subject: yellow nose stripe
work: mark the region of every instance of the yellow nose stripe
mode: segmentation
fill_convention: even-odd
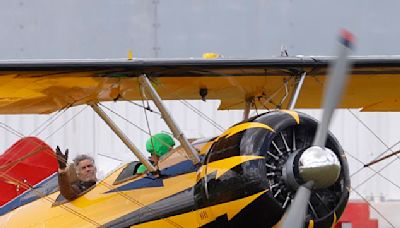
[[[299,114],[297,112],[289,110],[280,110],[283,112],[287,113],[292,116],[295,120],[298,125],[299,123]]]

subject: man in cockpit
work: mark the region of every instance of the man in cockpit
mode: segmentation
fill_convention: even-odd
[[[154,164],[152,165],[157,166],[160,157],[166,154],[172,149],[175,144],[174,140],[173,139],[170,135],[163,133],[158,133],[148,139],[146,143],[146,150],[151,154],[150,161]],[[147,169],[143,164],[138,167],[136,174],[137,173],[143,173],[147,171]]]
[[[73,164],[75,168],[77,180],[71,183],[71,177],[68,172],[67,166],[68,154],[68,148],[63,155],[58,145],[56,149],[56,154],[59,168],[58,171],[58,180],[60,191],[60,193],[65,199],[72,200],[76,198],[81,194],[96,184],[97,179],[96,174],[96,167],[93,158],[87,155],[79,155],[73,160]]]

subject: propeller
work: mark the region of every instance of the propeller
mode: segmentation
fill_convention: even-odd
[[[308,148],[300,155],[298,167],[298,172],[300,176],[306,184],[299,187],[293,200],[282,221],[282,228],[286,228],[303,227],[308,203],[311,193],[311,189],[318,189],[328,187],[335,183],[339,176],[341,167],[338,159],[334,152],[328,148],[325,148],[326,138],[327,140],[329,126],[335,109],[341,98],[345,84],[347,80],[347,76],[351,65],[348,56],[351,51],[353,40],[353,36],[350,32],[343,30],[341,33],[339,51],[338,56],[334,64],[329,70],[327,86],[324,91],[323,108],[323,113],[321,121],[317,127],[317,131],[312,146]],[[288,178],[292,184],[294,178]],[[285,166],[293,166],[291,163]],[[287,161],[293,161],[293,158]]]

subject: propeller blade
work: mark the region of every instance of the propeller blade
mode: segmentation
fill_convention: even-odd
[[[347,78],[348,72],[351,65],[347,57],[351,51],[353,40],[353,36],[350,32],[343,30],[341,34],[340,41],[341,44],[339,50],[338,56],[333,67],[330,68],[327,87],[324,92],[323,107],[323,114],[322,119],[318,127],[316,135],[314,139],[313,145],[318,146],[322,148],[325,146],[328,130],[332,117],[334,111],[339,101],[340,101]]]
[[[288,210],[285,214],[282,221],[283,221],[281,228],[302,228],[304,227],[306,211],[308,207],[308,203],[311,193],[312,182],[309,182],[299,187],[294,198]]]

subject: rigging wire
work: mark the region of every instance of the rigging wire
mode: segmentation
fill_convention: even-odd
[[[15,165],[9,166],[7,170],[4,170],[1,172],[5,173],[7,172],[14,167],[20,162],[32,156],[39,151],[37,151],[37,149],[42,147],[42,145],[34,141],[30,141],[29,144],[26,144],[13,153],[14,156],[10,157],[10,160],[14,159],[16,160],[14,161],[19,161],[14,164]],[[16,156],[18,156],[21,151],[31,144],[34,144],[36,147],[32,149],[32,150],[28,155],[30,156],[25,156],[25,158],[23,159],[15,159]],[[68,123],[73,119],[87,107],[86,105],[81,111],[76,114],[69,120],[65,123],[59,128],[49,136],[46,138],[44,139],[47,139]],[[54,152],[49,155],[54,156],[55,156]]]
[[[136,106],[144,109],[153,113],[157,114],[161,116],[161,113],[154,110],[149,107],[151,106],[146,106],[138,104],[130,100],[126,99],[122,97],[124,101],[128,101],[127,102]]]
[[[14,129],[10,126],[2,122],[0,122],[0,127],[4,129],[4,130],[9,132],[14,135],[20,138],[24,137],[24,135],[16,130]]]
[[[143,105],[144,107],[144,100],[145,96],[147,98],[143,87],[140,86],[140,83],[139,86],[139,90],[142,92],[140,93],[141,95]],[[150,128],[148,119],[146,111],[146,109],[144,109],[145,116],[146,120],[146,122],[148,129],[149,133],[148,133],[150,137],[152,136]],[[186,159],[190,159],[187,153],[185,153],[183,154]],[[169,145],[165,142],[160,142],[163,144],[169,147]],[[147,104],[149,108],[149,104],[147,100]],[[169,134],[173,136],[173,134],[169,133]],[[151,143],[153,144],[153,142],[151,139]],[[154,148],[154,145],[151,146]]]
[[[218,130],[222,132],[226,130],[220,125],[213,120],[205,114],[196,108],[188,102],[184,100],[179,100],[179,101],[196,114],[200,116],[199,117],[203,119],[209,123],[213,126]],[[179,94],[175,91],[169,90],[168,92],[177,96],[178,98]],[[168,89],[164,84],[160,84],[164,89],[168,90]]]
[[[136,124],[124,117],[120,114],[104,105],[102,103],[98,103],[100,106],[106,109],[123,120],[135,127],[141,131],[147,134],[148,134],[148,132]]]
[[[376,170],[370,167],[369,167],[371,170],[372,171],[377,175],[378,175],[389,182],[390,183],[396,187],[400,190],[400,185],[397,184],[392,181],[391,180],[380,173],[381,170],[376,171]],[[348,155],[354,159],[362,164],[363,164],[363,162],[355,156],[351,154],[348,152],[346,152],[346,155]],[[353,188],[357,188],[356,189],[369,180],[370,178],[366,180],[359,184],[355,187]],[[350,177],[353,177],[351,174]],[[397,160],[392,160],[395,161]]]
[[[106,109],[117,116],[118,117],[135,127],[147,135],[151,137],[151,135],[145,130],[137,125],[126,118],[122,116],[122,115],[115,111],[114,111],[106,106],[100,103],[98,103],[99,105],[100,106]],[[167,146],[170,146],[166,143],[164,142],[160,142],[163,144]],[[168,132],[164,132],[167,133],[172,136],[174,136],[170,133]]]
[[[152,135],[148,119],[146,108],[143,109],[144,113],[147,127],[148,132],[147,133],[151,138],[152,136]],[[144,89],[139,83],[139,89],[142,100],[142,104],[144,107],[144,98],[145,94]],[[154,144],[152,138],[151,140],[152,148],[154,148]],[[149,107],[149,103],[147,100],[147,107]],[[156,168],[157,171],[158,169],[158,167],[154,167]],[[146,146],[147,148],[147,145]]]
[[[152,135],[149,123],[147,113],[145,108],[144,111],[144,112],[146,120],[146,124],[148,129],[148,133],[147,133],[151,138],[152,136]],[[139,85],[139,90],[141,91],[140,95],[141,93],[142,103],[144,107],[144,98],[146,95],[144,91],[144,88]],[[169,145],[165,142],[161,141],[161,143],[169,147]],[[190,159],[186,153],[184,153],[184,157],[188,159]],[[152,146],[154,148],[153,140],[151,140]],[[147,100],[147,105],[149,108],[149,104]],[[170,134],[169,132],[169,134],[173,136],[173,134]]]
[[[292,76],[287,80],[278,88],[262,103],[263,107],[269,110],[269,109],[265,103],[269,103],[275,105],[277,109],[278,108],[282,105],[284,101],[287,97],[289,92],[288,91],[288,85],[289,81],[293,80],[294,82],[296,77]],[[285,94],[283,98],[281,100],[279,104],[276,104],[273,100],[274,97],[278,95],[278,93],[282,91],[284,88],[285,90]],[[262,99],[259,99],[264,97],[262,96],[258,99],[261,103],[261,100]]]
[[[65,105],[61,110],[57,111],[57,113],[49,118],[41,124],[38,128],[33,131],[32,132],[31,134],[41,127],[43,126],[45,127],[34,136],[38,136],[63,114],[70,108],[73,106],[86,98],[87,98],[91,95],[86,95],[88,96],[84,96],[79,99],[72,99],[75,101]],[[76,113],[72,118],[71,120],[77,115]],[[77,113],[84,111],[82,110]],[[55,119],[52,118],[55,116]],[[57,129],[56,133],[58,131]],[[54,131],[53,135],[55,133]],[[87,106],[84,108],[85,109]],[[69,122],[68,120],[67,122]]]
[[[398,188],[400,189],[400,186],[391,181],[381,174],[382,170],[386,168],[390,165],[396,161],[397,161],[397,159],[393,159],[392,161],[387,164],[387,165],[376,171],[370,167],[367,167],[374,171],[374,174],[373,174],[357,185],[356,188],[360,187],[362,185],[371,179],[376,175],[378,175],[387,180]]]
[[[376,171],[369,166],[367,167],[374,171],[374,173],[365,179],[359,184],[355,187],[359,187],[371,179],[376,175],[378,174],[380,176],[388,180],[387,178],[382,175],[381,174],[382,171],[388,167],[393,163],[399,159],[399,157],[397,154],[395,159],[394,159],[378,170]],[[400,143],[400,141],[399,141],[396,143],[391,147],[390,147],[378,136],[359,118],[354,114],[351,110],[347,109],[356,119],[357,120],[365,127],[387,148],[385,152],[384,152],[377,156],[379,157],[388,151],[388,150],[393,151],[392,148]],[[352,176],[353,176],[358,173],[363,169],[366,168],[364,162],[363,164],[364,166],[351,175]],[[400,186],[399,186],[391,181],[388,182],[390,182],[394,185],[398,187],[400,190]]]
[[[56,120],[60,117],[62,113],[64,113],[66,109],[62,110],[60,110],[55,113],[52,115],[31,132],[30,131],[29,135],[33,135],[37,130],[39,132],[34,135],[38,136],[41,133]],[[40,127],[41,129],[43,126],[43,129],[39,131]]]
[[[52,136],[64,127],[70,122],[74,119],[88,107],[90,106],[84,106],[80,111],[76,113],[68,120],[53,132],[46,137],[44,139],[46,140]]]
[[[145,117],[147,128],[148,132],[146,133],[151,137],[152,135],[148,119],[146,108],[144,108],[143,109]],[[145,107],[144,102],[144,96],[146,96],[144,90],[144,89],[139,83],[139,89],[142,101],[143,108],[144,107]],[[149,109],[149,103],[147,100],[147,106]],[[153,147],[154,149],[154,145],[152,145]],[[151,142],[153,143],[152,139]]]
[[[213,120],[203,113],[198,109],[185,100],[179,100],[179,101],[194,112],[202,118],[209,122],[222,132],[225,130],[223,127]],[[138,104],[128,99],[123,98],[125,97],[120,96],[121,99],[122,97],[122,100],[126,101],[136,106],[153,113],[157,114],[161,116],[161,113],[153,110],[154,109],[151,109],[149,104],[147,101],[147,106]],[[143,96],[142,99],[143,101]]]
[[[29,144],[26,144],[18,149],[17,151],[14,151],[13,155],[12,155],[8,158],[11,160],[18,160],[18,158],[16,159],[20,151],[24,150],[25,148],[32,144],[32,143],[38,146],[32,149],[36,151],[37,147],[41,147],[42,145],[34,141],[30,141]],[[50,124],[54,122],[56,118],[57,120],[61,114],[65,112],[65,111],[69,106],[70,108],[72,104],[70,104],[66,106],[62,112],[57,112],[58,116],[52,121],[43,128],[41,132],[44,131],[48,126],[49,128]],[[23,136],[19,138],[23,138],[25,136],[20,132],[5,124],[8,128],[12,129],[19,134]],[[48,122],[56,115],[53,115],[53,116],[46,120],[44,123]],[[5,172],[7,172],[16,165],[19,163],[16,163],[15,165],[4,171]],[[41,124],[38,129],[37,127],[33,132],[40,128],[43,124]],[[54,154],[50,154],[53,155],[54,157]],[[65,126],[65,125],[66,124],[62,125]],[[39,135],[40,133],[40,132],[38,133]],[[27,158],[29,158],[28,156]]]
[[[254,99],[253,102],[252,102],[254,106],[257,117],[259,115],[258,110],[257,104],[256,103]]]
[[[359,195],[364,201],[368,203],[370,207],[374,209],[377,213],[393,227],[394,227],[392,223],[376,208],[370,204],[368,200],[366,199],[357,191],[356,190],[376,175],[378,175],[399,189],[400,189],[400,186],[392,181],[388,178],[381,174],[381,171],[387,167],[392,163],[398,159],[393,159],[392,161],[387,164],[387,165],[376,171],[376,170],[369,166],[367,167],[375,173],[354,187],[352,187],[352,191],[353,191]],[[345,153],[362,164],[365,165],[362,161],[348,152]],[[350,175],[350,177],[352,177],[358,173],[366,167],[361,167],[361,168],[357,170],[357,171]],[[379,138],[365,123],[361,123],[374,135]],[[389,151],[390,150],[395,146],[400,143],[400,141],[399,141],[389,148],[387,145]],[[355,118],[359,121],[362,122],[359,118]],[[348,110],[356,117],[349,109]],[[383,143],[382,139],[380,141]]]
[[[351,177],[355,175],[361,171],[365,168],[366,168],[365,165],[367,165],[363,162],[359,161],[362,163],[363,163],[363,167],[362,167],[357,170],[352,174],[351,173]],[[390,147],[390,149],[392,149],[396,146],[400,144],[400,141],[397,142]],[[389,149],[385,150],[388,151],[388,150]]]
[[[20,132],[8,125],[2,122],[0,126],[7,131],[15,135],[20,139],[24,137],[24,135]],[[10,160],[14,160],[15,159],[18,160],[18,158],[16,159],[16,158],[21,150],[22,151],[25,148],[32,143],[35,143],[36,145],[36,142],[30,142],[29,144],[25,145],[24,146],[20,148],[12,154],[9,157]],[[37,144],[40,146],[42,145]]]
[[[281,109],[283,102],[285,101],[289,94],[288,87],[288,83],[292,78],[294,79],[295,77],[290,77],[289,80],[286,80],[285,78],[284,85],[285,91],[285,95],[284,95],[279,103],[278,105],[277,103],[277,108],[280,109]]]
[[[387,149],[383,152],[381,153],[372,160],[375,160],[380,157],[384,154],[389,151],[394,152],[392,149],[392,147],[389,147],[375,132],[371,129],[356,115],[349,109],[347,109],[363,126],[379,140]],[[400,158],[397,154],[396,156],[398,158]],[[400,144],[400,141],[399,142]]]
[[[99,155],[113,160],[118,161],[124,163],[122,162],[127,162],[122,160],[108,155],[100,153],[97,153],[97,155]]]
[[[202,118],[208,122],[216,128],[221,132],[224,132],[225,130],[225,128],[224,128],[215,121],[202,112],[194,106],[187,101],[185,100],[178,100],[188,108],[190,109],[201,118]]]

